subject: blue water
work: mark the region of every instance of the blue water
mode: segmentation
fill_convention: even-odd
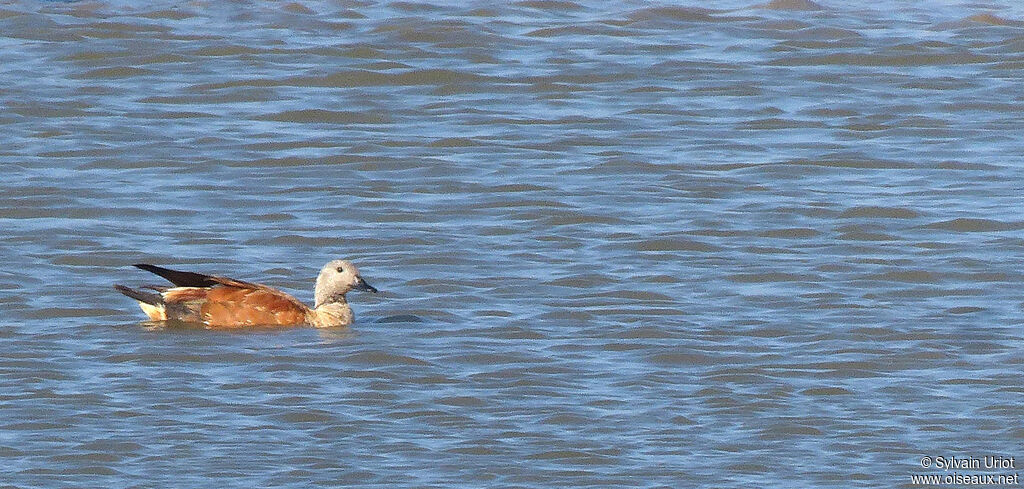
[[[1002,456],[1023,459],[1020,263],[1024,253],[1021,217],[1024,9],[1012,2],[884,4],[794,0],[713,4],[611,4],[542,0],[464,5],[403,2],[10,2],[0,8],[0,290],[0,481],[10,487],[837,487],[911,486],[911,474],[947,474],[921,458]],[[310,303],[316,271],[333,258],[350,258],[382,294],[349,294],[357,319],[352,328],[225,331],[149,322],[135,304],[110,287],[160,281],[129,265],[143,262],[267,283]],[[990,475],[1015,474],[1015,468],[959,471]]]

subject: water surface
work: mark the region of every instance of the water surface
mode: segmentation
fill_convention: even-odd
[[[0,468],[11,487],[809,487],[908,486],[923,456],[1015,456],[1022,460],[1021,294],[1024,222],[1021,218],[1024,9],[1012,2],[747,2],[660,4],[531,0],[511,3],[323,2],[5,2],[0,5],[0,279]],[[323,263],[338,256],[353,259],[382,294],[352,294],[358,322],[348,330],[307,329],[218,332],[145,323],[138,308],[109,285],[154,282],[130,263],[148,262],[269,283],[310,301],[314,276]]]

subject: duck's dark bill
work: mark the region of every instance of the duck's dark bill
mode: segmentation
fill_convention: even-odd
[[[367,291],[377,293],[378,291],[376,288],[370,285],[364,280],[360,276],[357,283],[353,288],[356,290]]]

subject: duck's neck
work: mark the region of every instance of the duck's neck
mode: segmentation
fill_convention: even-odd
[[[310,310],[308,321],[314,326],[320,328],[337,327],[350,325],[354,319],[353,313],[344,296],[340,296],[322,304],[318,304],[314,309]]]

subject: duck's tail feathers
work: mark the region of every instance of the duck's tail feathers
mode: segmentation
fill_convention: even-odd
[[[115,284],[113,288],[125,295],[142,303],[158,306],[162,306],[164,303],[162,295],[158,293],[148,292],[132,289],[123,285]]]

